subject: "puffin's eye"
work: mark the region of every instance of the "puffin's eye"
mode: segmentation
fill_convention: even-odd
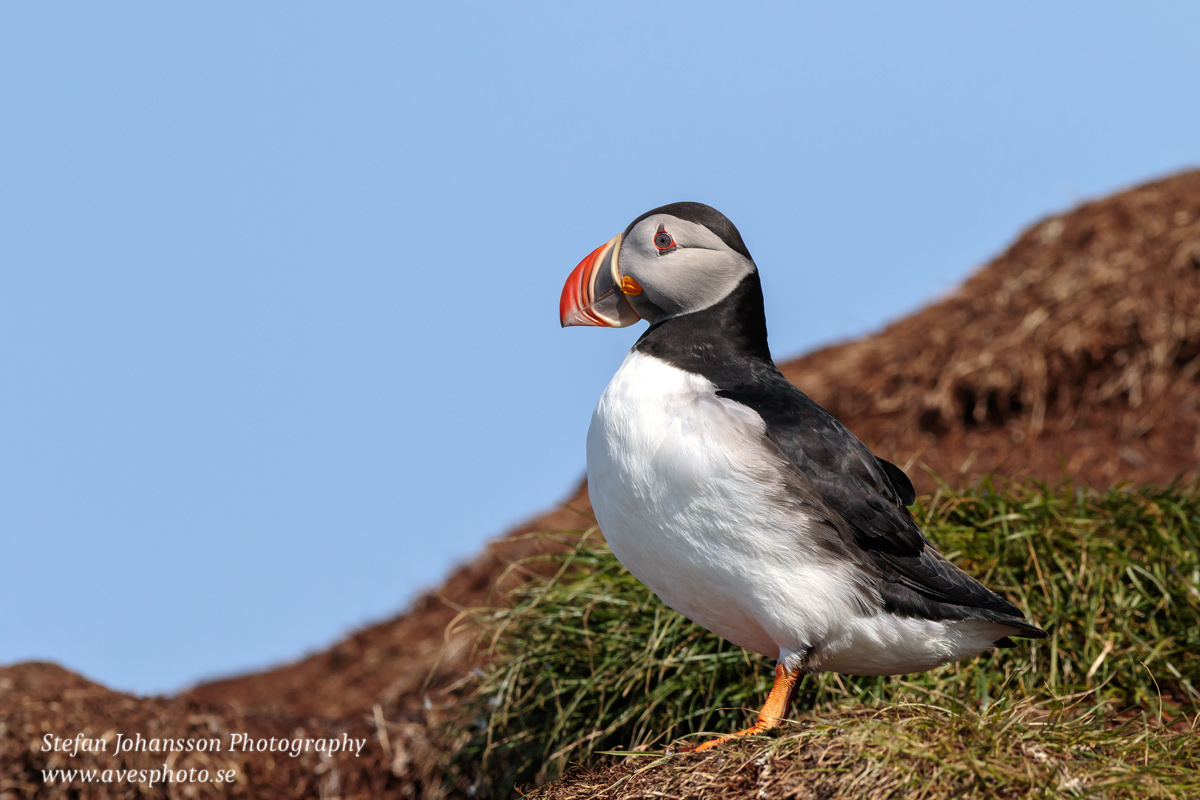
[[[676,245],[671,235],[665,231],[665,225],[660,225],[658,230],[654,238],[654,245],[659,250],[660,254],[675,248]]]

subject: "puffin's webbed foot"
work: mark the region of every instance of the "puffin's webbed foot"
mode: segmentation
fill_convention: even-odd
[[[697,746],[677,748],[677,752],[697,752],[720,745],[742,736],[758,734],[777,727],[785,717],[790,707],[800,676],[804,673],[800,670],[788,670],[782,661],[776,665],[774,682],[767,699],[754,725],[741,731],[704,742]]]

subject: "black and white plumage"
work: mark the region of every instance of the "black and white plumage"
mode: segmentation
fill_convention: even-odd
[[[770,357],[758,270],[734,225],[716,210],[698,203],[676,203],[646,213],[577,266],[564,289],[560,312],[564,324],[623,326],[644,318],[651,325],[631,350],[596,406],[587,438],[589,493],[600,526],[617,558],[669,606],[729,641],[780,660],[771,713],[785,713],[798,674],[825,670],[864,675],[907,674],[978,654],[993,645],[1010,645],[1009,636],[1044,637],[1016,608],[946,560],[920,531],[906,507],[914,501],[913,485],[899,468],[875,456],[847,428],[785,379]],[[765,708],[752,732],[773,726]],[[780,689],[781,673],[791,681]]]

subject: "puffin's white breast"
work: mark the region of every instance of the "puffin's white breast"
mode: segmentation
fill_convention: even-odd
[[[819,548],[809,530],[816,523],[793,503],[781,502],[785,492],[776,456],[763,446],[764,423],[759,415],[743,405],[717,397],[714,385],[704,377],[675,368],[662,360],[631,351],[597,404],[588,433],[587,452],[589,491],[598,522],[615,555],[633,574],[673,608],[704,627],[737,644],[776,658],[781,651],[796,652],[828,637],[831,620],[853,617],[858,600],[850,565],[837,563]]]
[[[632,350],[603,394],[593,414],[587,440],[589,492],[599,525],[618,560],[671,607],[730,642],[778,659],[808,653],[807,667],[857,674],[880,675],[919,671],[981,652],[1009,630],[980,621],[946,622],[899,617],[885,613],[855,563],[820,546],[817,527],[826,524],[787,491],[780,466],[781,454],[764,443],[765,424],[758,414],[742,404],[718,397],[710,380]]]

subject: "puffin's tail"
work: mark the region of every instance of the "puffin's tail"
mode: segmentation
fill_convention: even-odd
[[[989,620],[1010,627],[1015,628],[1017,632],[1010,635],[1021,638],[1038,639],[1047,639],[1047,633],[1036,626],[1014,617],[993,618]],[[1011,648],[1017,646],[1008,635],[995,641],[994,646],[1001,648]]]

